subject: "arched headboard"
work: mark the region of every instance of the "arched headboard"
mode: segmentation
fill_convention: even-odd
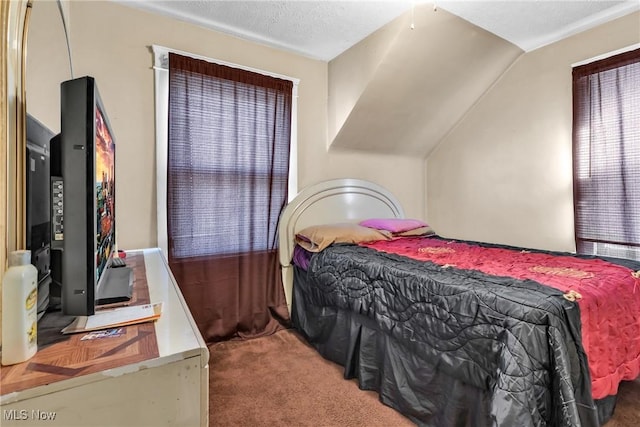
[[[305,188],[285,207],[279,221],[279,259],[282,267],[283,281],[289,311],[291,311],[291,301],[293,281],[293,273],[291,263],[295,241],[295,235],[299,230],[312,225],[346,222],[356,222],[368,218],[404,218],[404,210],[396,197],[386,189],[372,182],[356,179],[335,179],[318,183]]]

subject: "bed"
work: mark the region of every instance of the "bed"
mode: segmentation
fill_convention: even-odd
[[[640,360],[640,263],[618,260],[604,260],[503,246],[451,240],[435,235],[361,244],[334,244],[311,255],[308,264],[293,261],[296,250],[296,233],[314,224],[355,223],[367,218],[404,218],[404,212],[398,200],[388,190],[364,180],[346,179],[323,182],[305,189],[284,209],[279,226],[280,259],[287,301],[294,327],[326,358],[344,366],[346,378],[357,378],[360,388],[377,391],[382,402],[397,409],[419,425],[523,426],[528,425],[595,426],[604,424],[613,413],[618,382],[638,377]],[[622,294],[604,293],[567,285],[599,277],[588,269],[594,261],[610,268],[607,281],[624,274]],[[534,277],[551,277],[555,283],[543,284],[519,273],[517,267],[501,270],[501,253],[510,259],[522,257],[532,261]],[[605,361],[592,364],[602,366],[622,360],[612,375],[592,375],[588,360],[596,361],[596,348]],[[554,260],[564,258],[586,263],[575,268],[542,266],[540,258]],[[590,310],[604,305],[615,300],[612,311],[603,312],[622,325],[598,318],[601,312]],[[472,258],[462,252],[468,248],[482,258],[473,265],[464,264]],[[585,340],[593,353],[587,358]],[[591,331],[591,323],[602,326]]]

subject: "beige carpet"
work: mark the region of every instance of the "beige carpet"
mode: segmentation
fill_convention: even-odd
[[[392,427],[415,426],[412,422],[394,410],[379,402],[377,393],[359,389],[355,380],[344,380],[342,367],[324,359],[292,330],[283,330],[271,336],[244,341],[229,341],[210,346],[210,427],[292,426],[301,427],[347,427],[368,426]],[[605,427],[640,427],[640,380],[621,384],[618,404],[615,416]]]
[[[354,380],[344,380],[341,367],[324,359],[291,330],[284,330],[270,336],[246,341],[232,341],[215,344],[210,347],[210,426],[222,427],[279,426],[319,427],[324,426],[414,426],[414,424],[394,410],[380,403],[376,392],[361,391]]]

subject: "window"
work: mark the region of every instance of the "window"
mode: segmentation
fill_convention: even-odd
[[[574,139],[574,196],[576,247],[578,253],[619,257],[640,260],[640,48],[598,61],[575,67],[573,71]]]
[[[203,336],[208,343],[234,338],[254,337],[274,333],[289,318],[278,261],[277,232],[279,214],[287,202],[287,193],[295,195],[296,102],[297,80],[199,57],[154,46],[156,87],[156,129],[158,244],[163,250],[173,274]]]
[[[288,175],[288,197],[290,201],[297,193],[297,105],[298,79],[253,69],[167,48],[162,46],[153,45],[154,57],[156,113],[156,153],[157,233],[158,245],[168,259],[167,206],[167,185],[168,123],[169,71],[168,73],[169,53],[172,52],[218,64],[256,72],[292,81],[293,85],[293,93],[291,109],[291,136]],[[231,246],[227,250],[232,251]]]
[[[277,229],[279,216],[287,201],[292,89],[292,82],[271,76],[170,53],[168,187],[168,224],[170,247],[170,260],[196,256],[210,256],[239,254],[255,251],[269,251],[277,248]]]

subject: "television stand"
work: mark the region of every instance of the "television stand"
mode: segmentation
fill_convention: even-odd
[[[104,427],[159,426],[208,427],[209,377],[209,352],[160,248],[127,251],[127,266],[133,268],[135,280],[131,305],[163,303],[163,314],[156,321],[121,327],[120,335],[109,335],[93,339],[83,339],[87,334],[82,333],[63,335],[59,331],[73,320],[73,316],[65,316],[60,312],[48,312],[43,318],[44,324],[38,326],[38,353],[26,362],[0,368],[0,426],[5,427],[72,427]]]
[[[133,269],[129,267],[109,267],[104,282],[100,284],[97,290],[95,302],[96,306],[127,302],[131,300],[133,293]]]

